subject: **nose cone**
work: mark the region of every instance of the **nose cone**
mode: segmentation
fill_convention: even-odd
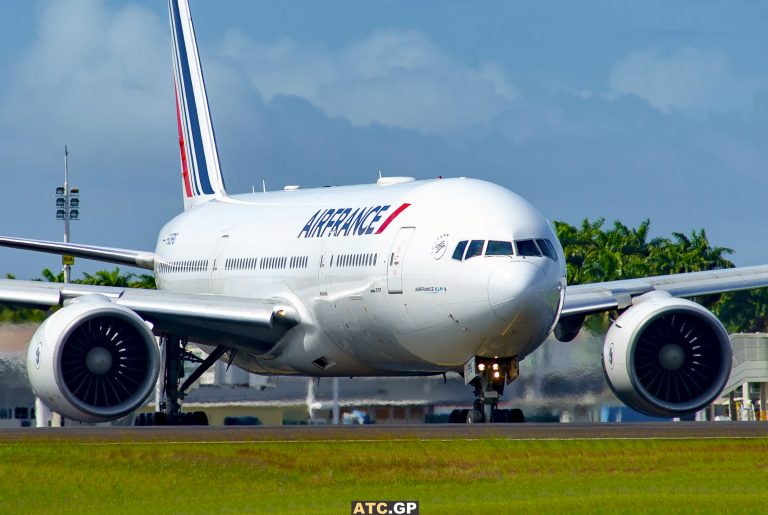
[[[537,265],[529,261],[516,261],[505,263],[497,267],[491,274],[488,285],[488,294],[490,306],[495,314],[504,320],[512,319],[520,310],[532,310],[539,311],[545,307],[547,312],[552,310],[551,301],[551,293],[552,287],[544,270]]]

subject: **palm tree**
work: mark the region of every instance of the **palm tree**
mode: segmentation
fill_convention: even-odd
[[[83,273],[83,278],[80,282],[83,284],[104,286],[129,287],[129,281],[133,274],[121,275],[119,268],[115,267],[112,271],[103,270],[99,270],[92,275],[88,273]]]
[[[41,275],[45,281],[51,282],[62,283],[64,282],[64,272],[62,271],[55,275],[50,269],[46,268],[41,272]]]

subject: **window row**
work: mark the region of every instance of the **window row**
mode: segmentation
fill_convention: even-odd
[[[343,254],[335,256],[335,265],[334,262],[334,256],[332,256],[330,264],[331,267],[354,267],[375,266],[377,263],[377,253],[362,253],[360,254]]]
[[[180,261],[173,261],[165,263],[160,263],[157,270],[161,273],[173,273],[196,272],[205,271],[208,267],[208,260],[184,260]]]
[[[488,256],[545,256],[556,261],[558,260],[557,253],[553,244],[549,239],[526,239],[524,240],[509,241],[485,240],[464,240],[459,242],[454,251],[452,258],[460,261],[483,255]]]
[[[12,419],[25,420],[30,419],[35,419],[35,409],[26,407],[18,407],[12,408],[0,408],[0,419],[7,420]]]
[[[253,257],[231,258],[226,259],[224,265],[224,270],[253,270],[257,269],[264,270],[290,268],[288,269],[307,268],[309,259],[309,256],[295,256],[291,257],[267,257],[259,258]]]

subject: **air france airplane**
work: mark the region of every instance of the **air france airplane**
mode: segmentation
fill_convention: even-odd
[[[103,422],[123,417],[143,405],[160,377],[165,393],[158,412],[141,423],[188,423],[197,418],[181,412],[185,391],[204,371],[221,358],[252,373],[319,377],[427,375],[458,371],[475,392],[474,408],[451,413],[452,422],[522,422],[522,411],[497,408],[504,386],[519,376],[519,362],[540,346],[551,333],[564,342],[574,339],[588,314],[614,310],[621,313],[606,335],[602,359],[608,383],[627,405],[653,416],[678,416],[702,409],[719,396],[730,374],[731,350],[726,331],[714,315],[686,297],[768,285],[768,265],[567,287],[563,249],[547,219],[523,198],[496,184],[465,178],[418,181],[405,177],[381,177],[376,184],[231,195],[225,189],[188,1],[169,0],[184,211],[161,228],[154,253],[6,237],[0,238],[1,245],[140,267],[154,272],[158,290],[0,280],[0,302],[45,308],[64,306],[48,317],[30,340],[27,367],[34,392],[53,410],[78,421]],[[188,378],[181,377],[189,343],[202,346],[211,353]]]

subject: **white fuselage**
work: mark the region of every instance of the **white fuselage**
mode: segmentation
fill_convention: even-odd
[[[253,372],[321,376],[390,375],[433,373],[459,369],[473,355],[523,358],[542,343],[557,321],[565,289],[565,262],[560,245],[548,221],[525,200],[498,185],[471,179],[438,179],[432,180],[248,194],[205,203],[183,213],[164,226],[158,238],[155,271],[159,289],[253,298],[279,298],[292,303],[299,313],[302,321],[271,349],[243,345],[235,355],[235,364]],[[507,243],[535,240],[552,242],[550,255],[483,255],[504,252]],[[458,242],[491,241],[478,256],[453,259]]]

